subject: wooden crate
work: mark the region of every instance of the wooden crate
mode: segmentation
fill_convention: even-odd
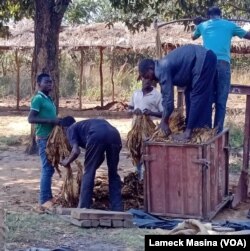
[[[151,214],[168,217],[207,219],[211,220],[230,199],[228,192],[228,185],[229,175],[228,171],[229,161],[229,155],[228,140],[229,134],[227,128],[224,131],[208,142],[200,144],[177,144],[149,142],[145,143],[144,148],[144,161],[145,167],[144,190],[144,202],[145,210]]]

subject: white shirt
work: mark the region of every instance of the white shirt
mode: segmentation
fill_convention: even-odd
[[[133,93],[130,103],[129,101],[129,106],[135,107],[134,108],[134,110],[138,108],[142,111],[145,109],[151,110],[153,112],[163,112],[162,101],[162,96],[160,92],[155,88],[153,88],[153,90],[145,95],[144,96],[142,90],[137,90]]]

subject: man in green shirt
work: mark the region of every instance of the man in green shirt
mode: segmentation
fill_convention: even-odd
[[[53,101],[49,95],[53,88],[53,83],[51,77],[47,74],[43,73],[37,76],[37,83],[38,91],[31,101],[30,112],[28,118],[29,123],[35,124],[35,128],[36,140],[39,150],[39,154],[41,159],[41,165],[40,188],[40,196],[39,201],[41,206],[45,208],[49,208],[53,205],[52,200],[53,199],[51,185],[52,181],[52,177],[54,173],[54,167],[50,163],[47,158],[46,153],[46,146],[48,138],[54,126],[60,124],[60,119],[57,118],[55,105]]]

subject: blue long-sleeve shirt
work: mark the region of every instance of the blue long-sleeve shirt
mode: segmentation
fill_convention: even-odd
[[[204,47],[197,45],[193,45],[185,45],[176,49],[172,51],[163,58],[155,61],[155,74],[160,83],[162,96],[162,104],[164,109],[163,114],[163,118],[169,118],[174,109],[174,86],[183,87],[192,87],[193,79],[201,74],[201,72],[206,55],[207,51]]]

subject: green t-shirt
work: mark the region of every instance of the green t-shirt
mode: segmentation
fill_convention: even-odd
[[[38,116],[39,118],[50,119],[56,119],[56,108],[54,103],[50,97],[39,91],[38,92],[32,99],[31,102],[31,110],[34,110],[38,112]],[[35,132],[37,136],[42,137],[48,137],[51,132],[53,128],[53,125],[49,124],[35,124]]]

